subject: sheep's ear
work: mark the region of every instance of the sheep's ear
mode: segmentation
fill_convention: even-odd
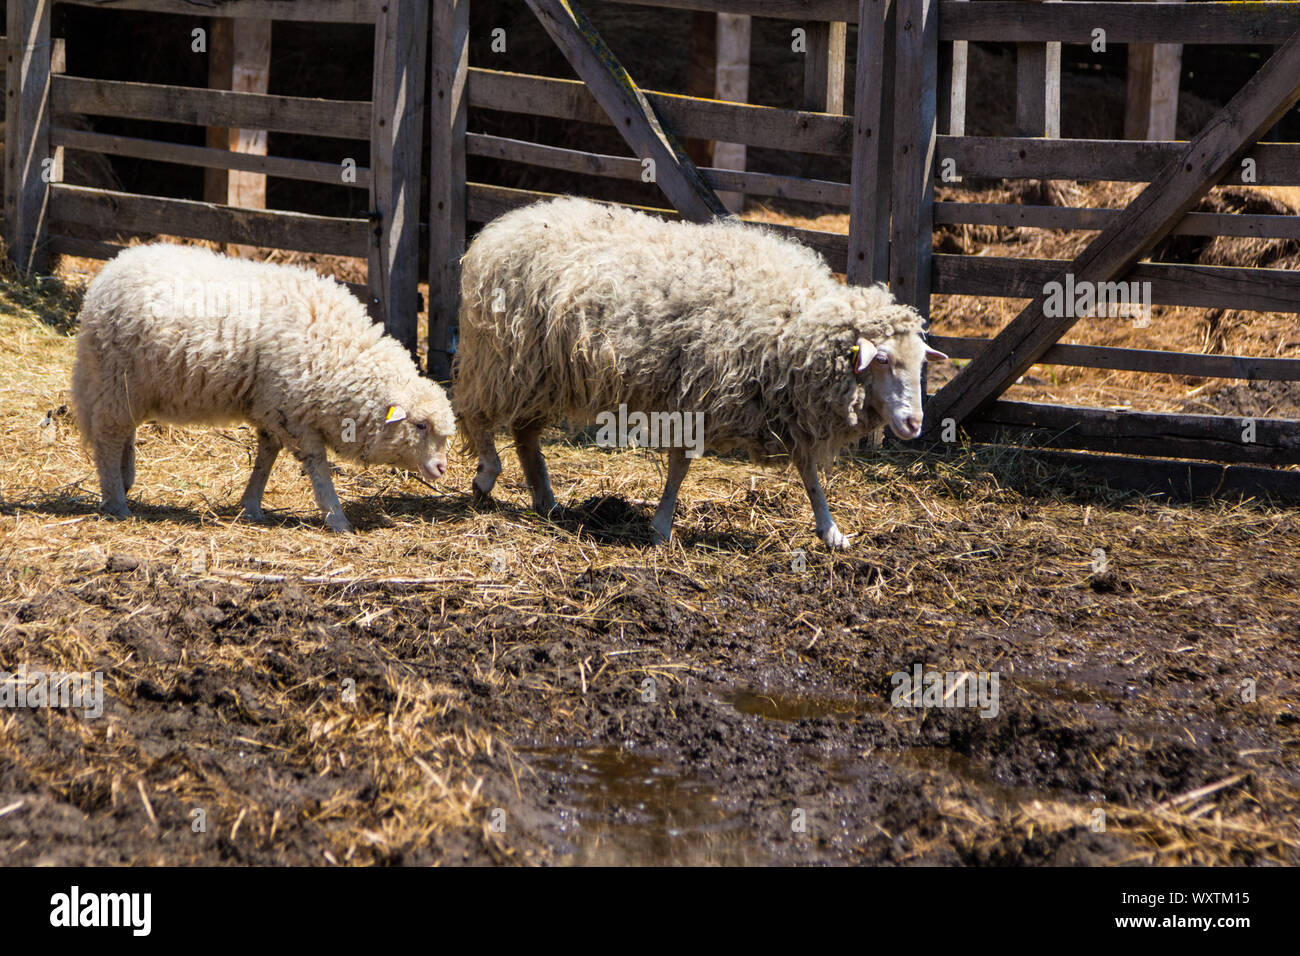
[[[852,351],[856,373],[861,373],[865,371],[875,354],[876,350],[875,345],[864,338],[859,338]]]
[[[945,354],[926,345],[925,360],[928,362],[935,362],[946,361],[950,358]]]
[[[385,421],[387,423],[391,423],[403,421],[407,418],[407,413],[400,405],[393,405],[388,408]]]

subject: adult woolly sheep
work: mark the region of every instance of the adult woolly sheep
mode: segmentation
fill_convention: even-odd
[[[547,515],[555,504],[537,437],[545,425],[560,419],[589,422],[622,406],[645,413],[703,413],[704,445],[712,450],[747,449],[753,457],[793,459],[808,493],[819,536],[833,549],[849,546],[831,518],[817,473],[839,449],[888,427],[902,439],[916,438],[922,426],[920,375],[924,361],[947,359],[922,341],[922,321],[915,311],[894,301],[883,287],[842,286],[815,252],[764,229],[730,220],[701,225],[666,221],[630,210],[564,197],[512,211],[484,227],[462,261],[462,301],[455,392],[464,437],[479,456],[474,498],[487,499],[501,470],[492,434],[503,426],[511,429],[536,511]],[[690,465],[687,450],[670,447],[666,487],[651,524],[657,541],[669,539],[678,489]]]
[[[438,479],[446,469],[445,444],[455,429],[454,414],[441,387],[422,377],[407,351],[370,319],[360,302],[340,284],[304,268],[234,259],[197,247],[155,244],[124,250],[90,284],[83,303],[72,384],[74,412],[83,437],[95,458],[106,513],[118,517],[129,516],[125,495],[134,482],[135,428],[148,419],[179,424],[249,422],[257,428],[257,456],[241,504],[244,517],[261,520],[261,497],[277,454],[285,446],[302,462],[329,528],[351,531],[330,478],[327,447],[352,460],[390,464]]]

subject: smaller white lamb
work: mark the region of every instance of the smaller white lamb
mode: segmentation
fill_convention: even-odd
[[[126,495],[135,480],[135,429],[148,419],[180,424],[227,424],[246,420],[257,428],[257,456],[241,505],[245,518],[262,520],[261,498],[280,448],[288,448],[302,463],[329,528],[352,531],[330,478],[327,447],[350,460],[395,465],[437,480],[446,470],[445,443],[455,430],[454,414],[442,388],[422,376],[407,351],[370,319],[361,303],[339,283],[305,268],[230,258],[198,247],[155,244],[127,249],[109,263],[90,284],[83,303],[72,384],[73,409],[80,431],[96,462],[105,513],[128,518]]]

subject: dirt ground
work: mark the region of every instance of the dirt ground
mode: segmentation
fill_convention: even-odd
[[[267,491],[269,524],[253,527],[234,518],[254,446],[248,429],[142,428],[133,520],[114,522],[97,515],[93,470],[65,416],[75,288],[0,288],[0,671],[103,672],[107,702],[98,720],[56,708],[0,708],[0,860],[10,863],[444,864],[483,863],[1271,864],[1300,862],[1300,598],[1300,538],[1296,512],[1257,502],[1176,504],[1115,494],[1037,465],[1015,450],[969,450],[946,460],[896,450],[840,462],[827,489],[841,527],[857,534],[852,552],[831,556],[813,538],[810,511],[794,473],[711,456],[696,462],[685,485],[672,548],[650,548],[649,511],[662,479],[654,456],[593,448],[557,432],[546,447],[563,515],[552,524],[526,510],[520,471],[509,457],[496,509],[474,510],[466,496],[473,465],[460,455],[437,490],[390,471],[339,464],[337,482],[357,535],[328,534],[295,467],[281,462]],[[914,669],[999,674],[998,714],[985,719],[976,708],[893,706],[894,675]]]

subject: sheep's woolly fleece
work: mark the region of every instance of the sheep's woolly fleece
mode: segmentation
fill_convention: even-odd
[[[884,288],[843,286],[814,251],[754,225],[727,220],[706,224],[673,223],[631,210],[566,197],[513,211],[484,227],[463,260],[461,324],[455,399],[467,429],[559,420],[588,421],[621,403],[640,411],[704,412],[705,442],[713,450],[746,449],[755,456],[786,456],[796,447],[820,466],[846,444],[879,432],[882,425],[853,369],[853,349],[860,336],[879,346],[892,336],[922,331],[922,319],[911,309],[895,302]]]
[[[390,405],[399,405],[444,438],[455,431],[454,415],[442,389],[421,376],[406,349],[370,319],[361,303],[341,284],[305,268],[235,259],[196,247],[156,244],[127,249],[105,266],[89,287],[82,308],[73,385],[74,414],[87,444],[146,420],[217,424],[248,420],[292,444],[314,434],[347,458],[381,462],[410,457],[401,446],[413,440],[384,425]],[[354,420],[356,441],[342,441],[343,420]]]

